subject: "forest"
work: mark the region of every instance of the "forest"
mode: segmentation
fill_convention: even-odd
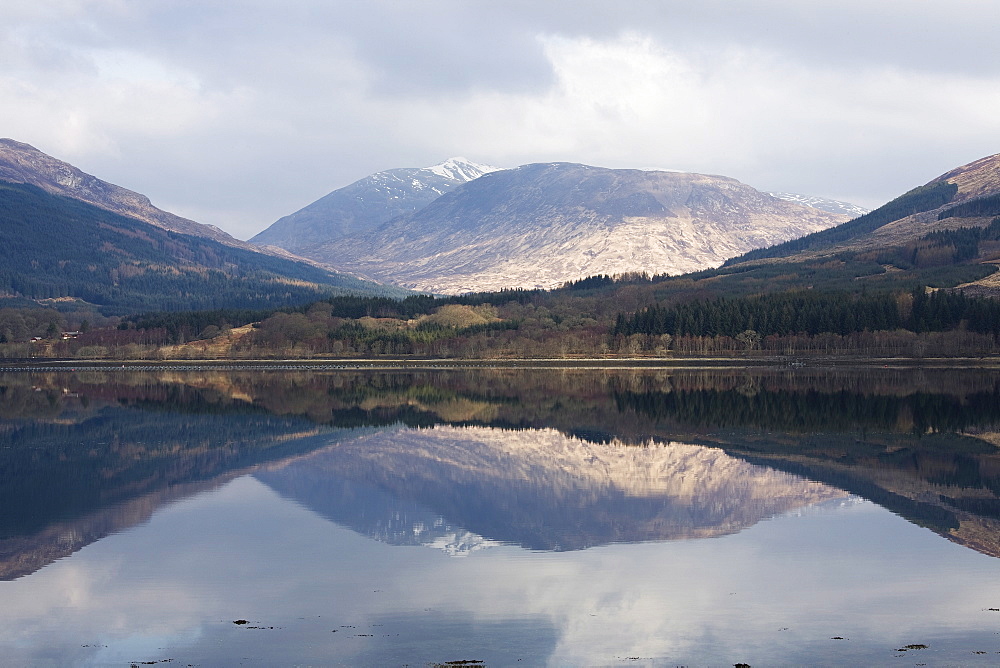
[[[721,298],[668,306],[649,306],[629,317],[620,313],[612,331],[613,335],[729,336],[735,337],[752,330],[759,336],[800,334],[813,335],[828,333],[843,335],[862,332],[905,330],[916,333],[949,331],[960,327],[971,332],[1000,335],[1000,302],[990,299],[967,297],[962,293],[918,288],[908,293],[854,294],[844,292],[819,294],[807,291],[739,298]]]

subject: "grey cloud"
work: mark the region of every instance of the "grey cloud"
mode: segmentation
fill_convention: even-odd
[[[491,4],[449,2],[436,4],[374,3],[370,11],[356,12],[350,17],[351,37],[359,57],[374,69],[374,91],[380,94],[422,97],[484,88],[507,92],[534,92],[543,90],[554,82],[552,72],[530,22],[526,24],[511,17],[503,3]]]
[[[15,0],[0,31],[0,93],[6,97],[0,120],[7,133],[105,178],[150,196],[155,204],[245,237],[335,188],[384,168],[431,165],[454,154],[505,166],[545,160],[579,161],[613,167],[668,167],[727,174],[762,189],[802,192],[876,205],[959,164],[996,151],[998,127],[989,95],[976,96],[983,117],[969,113],[971,93],[997,89],[1000,59],[994,36],[1000,5],[990,0],[953,0],[947,3],[773,0],[633,1],[613,4],[603,0],[434,0],[423,2],[324,0],[222,2],[218,0],[58,0],[57,12],[27,0]],[[680,58],[693,72],[688,93],[698,98],[665,103],[664,81],[638,78],[601,120],[585,112],[587,90],[570,95],[545,46],[554,38],[610,44],[636,33],[668,56]],[[100,69],[100,55],[107,52],[155,65],[178,81],[109,81]],[[788,68],[795,79],[770,100],[770,92],[726,69],[750,59],[747,76],[759,75],[764,67]],[[898,73],[899,105],[856,82],[878,79],[880,72]],[[933,112],[919,108],[935,98],[948,100]],[[705,104],[705,130],[690,108]],[[815,77],[827,88],[795,88]],[[629,111],[654,97],[645,114]],[[784,70],[762,84],[777,87]]]

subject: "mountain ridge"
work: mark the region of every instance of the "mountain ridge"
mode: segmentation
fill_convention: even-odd
[[[229,308],[274,308],[301,304],[337,294],[382,294],[399,292],[303,263],[222,243],[207,237],[182,234],[68,196],[52,194],[35,185],[0,181],[0,294],[5,301],[62,302],[60,308],[69,307],[71,302],[99,309],[105,316],[160,310],[188,310]]]
[[[960,202],[982,196],[984,193],[1000,191],[1000,153],[978,159],[949,171],[928,182],[950,181],[958,186],[958,192],[954,202]]]
[[[788,201],[794,202],[833,213],[855,216],[860,216],[867,213],[871,210],[848,202],[813,196],[795,193],[779,192],[768,192],[769,195]]]
[[[8,138],[0,138],[0,180],[33,185],[51,194],[65,196],[175,232],[212,239],[224,244],[248,250],[260,250],[249,244],[237,239],[215,226],[202,224],[162,210],[154,206],[146,196],[105,181],[85,172],[70,164],[47,154],[28,144]]]

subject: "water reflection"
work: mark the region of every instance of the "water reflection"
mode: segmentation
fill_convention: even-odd
[[[841,490],[729,456],[719,449],[686,444],[649,442],[635,447],[619,442],[593,443],[552,430],[505,430],[476,427],[437,426],[429,429],[394,429],[343,442],[276,468],[254,474],[272,488],[329,518],[373,538],[396,544],[431,544],[459,554],[482,546],[484,538],[539,550],[576,550],[614,542],[634,542],[709,537],[735,532],[768,517],[816,503],[846,497]]]
[[[915,642],[930,645],[919,662],[990,665],[999,650],[991,608],[1000,600],[994,561],[941,540],[872,505],[815,506],[798,516],[786,515],[716,539],[616,545],[570,552],[532,552],[502,546],[462,559],[450,559],[433,550],[401,548],[365,538],[278,496],[252,477],[241,477],[211,492],[165,507],[146,525],[110,537],[31,576],[2,586],[0,653],[13,665],[125,665],[150,661],[202,665],[424,665],[478,659],[489,665],[734,665],[883,665],[898,660],[896,649]]]
[[[143,521],[161,504],[221,483],[262,463],[271,466],[257,475],[281,492],[382,541],[439,542],[456,553],[496,540],[538,549],[574,549],[611,542],[706,536],[737,529],[774,514],[830,497],[830,488],[869,499],[951,540],[992,555],[1000,555],[1000,375],[977,370],[706,370],[661,371],[523,370],[454,370],[442,372],[236,373],[214,371],[14,373],[0,376],[0,499],[0,577],[15,578],[107,534]],[[383,526],[351,518],[349,499],[360,496],[381,509]],[[685,484],[703,487],[685,496]]]
[[[920,662],[988,665],[1000,651],[995,634],[1000,597],[995,556],[1000,556],[1000,375],[975,370],[713,370],[662,371],[490,370],[300,373],[154,372],[14,373],[0,376],[0,568],[2,655],[14,665],[110,664],[173,659],[208,665],[259,663],[423,664],[475,658],[498,664],[657,664],[884,664],[908,643],[930,644]]]

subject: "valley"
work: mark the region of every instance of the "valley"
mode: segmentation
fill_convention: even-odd
[[[791,356],[875,358],[990,357],[1000,352],[1000,313],[995,276],[1000,257],[1000,155],[953,169],[869,212],[849,219],[850,205],[806,196],[772,196],[725,177],[661,171],[613,170],[568,163],[543,163],[502,170],[455,158],[430,168],[387,170],[335,191],[246,242],[217,240],[209,227],[192,236],[144,199],[9,140],[0,146],[0,175],[20,182],[0,181],[5,262],[0,278],[0,355],[10,358],[127,359],[530,359],[735,357],[770,361]]]

